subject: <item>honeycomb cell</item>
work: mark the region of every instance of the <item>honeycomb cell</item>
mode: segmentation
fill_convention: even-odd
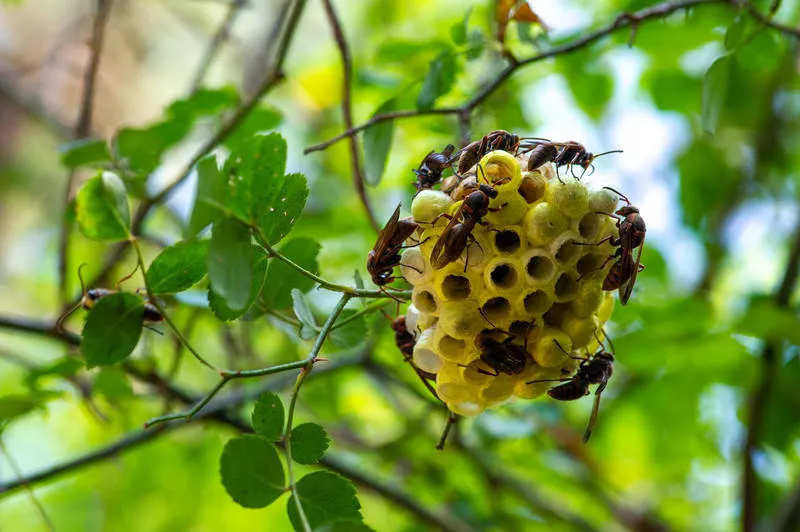
[[[416,338],[419,334],[422,329],[418,327],[419,322],[420,314],[417,308],[412,304],[407,308],[405,316],[406,324],[407,331],[412,334]]]
[[[583,280],[580,284],[576,298],[571,303],[571,308],[575,315],[581,318],[588,318],[594,314],[600,307],[604,300],[604,293],[602,290],[602,280]]]
[[[511,303],[504,297],[497,296],[489,298],[483,302],[480,308],[483,315],[494,325],[499,326],[502,324],[510,323],[511,319]]]
[[[432,272],[432,268],[427,262],[419,246],[406,248],[401,254],[400,269],[401,273],[406,280],[413,285],[420,284],[426,282],[430,279]]]
[[[578,292],[578,284],[574,275],[566,272],[559,276],[555,283],[554,296],[555,301],[560,303],[570,301],[574,299]]]
[[[578,229],[580,236],[587,242],[592,242],[598,239],[598,235],[601,228],[606,217],[605,215],[589,212],[582,217],[579,222]]]
[[[536,246],[540,246],[548,244],[569,228],[570,224],[568,218],[550,204],[545,202],[541,202],[532,206],[525,215],[524,220],[525,233],[531,245]]]
[[[601,190],[592,191],[589,195],[589,211],[594,212],[613,214],[617,209],[619,198],[617,194],[607,189],[599,189]]]
[[[507,400],[513,393],[515,385],[516,379],[508,375],[501,374],[491,378],[488,385],[480,391],[480,397],[485,403],[492,404]]]
[[[574,266],[585,252],[586,246],[582,246],[580,236],[571,232],[565,232],[558,237],[550,246],[551,251],[556,262],[560,269],[565,270]]]
[[[480,313],[475,301],[468,301],[457,303],[451,303],[444,305],[440,315],[439,326],[443,332],[454,337],[462,339],[467,339],[474,338],[474,335],[478,333],[487,326],[485,319]]]
[[[433,373],[437,373],[442,368],[443,364],[442,357],[436,351],[436,347],[434,341],[436,327],[432,327],[424,330],[417,340],[413,352],[413,361],[421,370]]]
[[[412,302],[422,313],[429,314],[438,314],[439,306],[435,293],[430,289],[426,289],[423,284],[423,287],[415,287],[412,292]]]
[[[469,298],[472,292],[471,283],[467,276],[451,273],[444,278],[441,284],[441,291],[445,299],[451,301],[460,301]]]
[[[468,345],[466,341],[451,336],[447,334],[436,334],[436,344],[437,352],[447,361],[457,364],[466,364],[472,361],[467,349]],[[437,329],[437,331],[442,331],[441,325]]]
[[[450,196],[438,190],[424,189],[419,192],[415,197],[412,202],[411,210],[413,219],[418,223],[431,223],[435,218],[443,213],[448,212],[451,207],[454,203]]]
[[[502,150],[497,150],[489,153],[484,156],[478,164],[484,169],[488,181],[500,192],[508,190],[516,191],[522,180],[522,175],[520,166],[518,161],[512,154]]]
[[[552,305],[552,302],[549,296],[543,290],[534,290],[528,292],[524,295],[523,302],[525,312],[532,316],[540,316],[549,310]]]
[[[521,273],[522,269],[518,262],[504,258],[498,258],[489,262],[484,271],[484,282],[487,290],[492,291],[505,292],[517,290],[520,286],[522,281]]]
[[[559,329],[550,327],[546,327],[532,354],[536,363],[545,368],[556,368],[561,366],[570,356],[573,346],[572,341],[568,335]]]
[[[496,231],[493,235],[493,252],[500,254],[513,254],[517,253],[521,250],[523,241],[522,232],[521,228],[512,226],[501,230]]]
[[[543,199],[547,185],[547,180],[540,171],[535,171],[533,172],[526,172],[523,174],[523,178],[518,189],[519,194],[529,205]]]
[[[485,410],[485,405],[471,401],[462,401],[460,402],[448,403],[448,406],[452,412],[465,417],[473,417],[478,415]]]
[[[522,260],[528,280],[533,284],[538,285],[548,283],[553,277],[556,271],[554,262],[547,251],[537,248],[530,250],[523,255]]]
[[[499,193],[498,198],[493,199],[490,205],[490,211],[485,217],[486,222],[495,227],[500,227],[510,225],[521,224],[529,208],[528,204],[516,190],[504,190]]]
[[[588,191],[583,183],[577,180],[571,179],[566,179],[563,183],[559,182],[553,183],[548,187],[545,196],[545,200],[565,215],[571,218],[580,218],[589,211],[589,195]]]

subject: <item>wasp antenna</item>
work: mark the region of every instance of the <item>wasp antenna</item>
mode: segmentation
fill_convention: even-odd
[[[491,322],[486,315],[483,309],[479,307],[479,309],[478,307],[479,312],[485,321],[491,325],[493,329],[501,332],[509,336],[514,336],[509,332],[502,329],[501,329]]]
[[[615,193],[629,205],[631,204],[630,200],[623,194],[615,189],[611,187],[606,186],[602,188],[612,191]]]
[[[57,320],[55,326],[56,331],[60,334],[64,332],[63,325],[64,321],[76,310],[83,304],[83,300],[81,300],[61,315]]]
[[[486,176],[485,172],[481,164],[477,162],[476,166],[477,168],[476,175],[476,181],[479,181],[479,175],[477,175],[479,173],[483,175],[483,178],[486,183],[491,185],[488,180]]]
[[[86,263],[82,263],[79,267],[77,272],[81,286],[83,296],[85,297],[87,293],[87,292],[84,280],[82,276],[82,268],[88,264]]]
[[[136,272],[139,268],[139,266],[138,261],[133,270],[133,271],[119,280],[116,284],[115,288],[117,289],[115,290],[120,290],[120,287],[121,283],[131,278]]]
[[[595,155],[591,158],[594,159],[598,157],[613,153],[623,153],[623,150],[612,150],[604,152]]]

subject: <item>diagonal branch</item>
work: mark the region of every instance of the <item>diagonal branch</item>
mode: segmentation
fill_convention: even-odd
[[[225,43],[229,38],[231,30],[236,19],[246,5],[248,0],[233,0],[228,5],[228,10],[222,22],[215,32],[202,57],[198,68],[191,83],[190,93],[196,92],[201,85],[213,61]]]
[[[343,71],[343,85],[342,110],[346,128],[350,129],[353,127],[352,106],[352,59],[347,41],[340,22],[332,5],[332,0],[322,0],[328,18],[333,31],[335,40],[341,56]],[[364,172],[360,161],[359,146],[356,137],[350,136],[349,141],[354,187],[366,211],[370,224],[376,232],[380,231],[380,226],[377,221],[368,199],[365,185]]]

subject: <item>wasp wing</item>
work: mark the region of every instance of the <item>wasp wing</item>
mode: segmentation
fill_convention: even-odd
[[[625,305],[629,299],[632,293],[638,273],[643,268],[641,264],[641,257],[644,247],[645,237],[643,234],[640,246],[634,251],[636,254],[636,259],[628,262],[633,264],[633,267],[629,275],[624,275],[622,278],[623,280],[619,288],[620,303]]]
[[[583,442],[587,443],[595,426],[598,415],[599,409],[600,400],[602,391],[606,388],[606,383],[601,383],[598,387],[595,393],[595,398],[593,406],[588,425],[584,434],[583,438]]]
[[[381,230],[378,236],[374,249],[377,255],[381,255],[391,241],[397,228],[397,226],[400,214],[400,205],[399,203],[396,209],[386,224]]]

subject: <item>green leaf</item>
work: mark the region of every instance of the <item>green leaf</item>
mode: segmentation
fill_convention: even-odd
[[[245,311],[250,297],[253,280],[253,248],[249,229],[234,219],[226,218],[214,224],[208,256],[208,267],[209,281],[213,286],[216,293],[224,298],[228,307],[235,311]]]
[[[795,345],[800,345],[800,320],[795,311],[777,306],[772,298],[765,296],[757,296],[752,298],[746,312],[739,321],[736,327],[737,331],[743,334],[774,342],[787,341]]]
[[[191,240],[177,243],[164,249],[153,261],[147,271],[146,276],[148,285],[154,294],[161,294],[181,292],[190,288],[202,279],[207,273],[208,266],[209,240]]]
[[[716,59],[705,74],[703,82],[702,101],[702,118],[701,118],[703,130],[710,134],[714,134],[728,91],[728,85],[730,77],[730,56],[725,55]]]
[[[195,235],[206,227],[219,219],[223,214],[221,209],[224,205],[225,183],[218,167],[215,155],[210,155],[197,162],[197,191],[188,229],[190,235]]]
[[[39,385],[39,380],[45,377],[52,376],[64,378],[73,376],[84,367],[84,363],[80,359],[73,356],[64,356],[47,365],[30,370],[25,376],[24,381],[25,385],[31,388],[35,388]]]
[[[76,217],[81,231],[87,238],[105,241],[115,241],[127,239],[129,235],[130,216],[127,197],[124,185],[116,175],[106,172],[102,172],[88,181],[79,192],[76,199]]]
[[[330,440],[324,428],[315,423],[304,423],[293,428],[290,435],[292,457],[297,463],[308,465],[318,462],[330,445]]]
[[[82,333],[83,339],[80,348],[82,354],[89,368],[114,364],[123,360],[132,353],[138,342],[141,333],[144,314],[144,300],[133,294],[121,292],[108,295],[99,300],[88,316]]]
[[[421,110],[428,110],[432,108],[439,97],[448,93],[451,89],[454,83],[456,75],[456,63],[451,50],[445,50],[430,63],[429,69],[423,82],[423,85],[417,100],[417,107]]]
[[[239,98],[236,91],[233,87],[212,88],[202,88],[192,93],[189,97],[172,102],[168,108],[166,113],[170,120],[175,121],[180,121],[191,122],[200,117],[218,114],[226,109],[234,106],[239,103]]]
[[[268,391],[261,394],[255,404],[252,414],[252,425],[255,432],[261,436],[271,441],[280,440],[283,434],[284,422],[284,408],[280,398],[277,394]]]
[[[365,161],[364,165],[366,182],[372,186],[376,186],[382,179],[393,137],[394,131],[394,120],[388,120],[377,124],[367,129],[364,133],[363,145]],[[390,99],[380,106],[375,112],[373,116],[395,110],[396,104],[396,99]]]
[[[119,367],[106,367],[101,369],[94,380],[93,387],[93,391],[103,396],[112,403],[116,403],[122,400],[133,397],[133,389],[126,373]]]
[[[77,167],[94,163],[109,162],[111,158],[106,141],[88,138],[63,144],[58,148],[61,153],[61,163],[68,168],[72,169]]]
[[[360,511],[361,506],[356,496],[356,491],[351,482],[336,474],[326,471],[318,471],[306,475],[297,482],[297,495],[308,521],[312,529],[337,521],[344,520],[363,521]],[[295,530],[302,531],[302,524],[297,512],[294,493],[288,501],[288,513]]]
[[[220,471],[223,486],[234,501],[245,508],[262,508],[272,503],[284,492],[285,480],[283,468],[276,449],[269,441],[259,436],[245,435],[228,441],[223,450],[220,461]]]
[[[363,316],[360,316],[340,327],[335,327],[330,334],[330,341],[334,346],[343,348],[352,347],[361,344],[366,337],[367,331],[366,324]],[[343,322],[358,312],[352,309],[344,309],[336,322]]]
[[[246,303],[244,307],[240,309],[233,309],[229,307],[225,299],[220,295],[216,293],[214,285],[209,284],[208,295],[208,300],[210,308],[217,318],[223,321],[229,321],[237,319],[245,315],[255,302],[264,285],[267,268],[268,258],[265,251],[261,247],[253,245],[251,260],[252,282],[249,295]]]
[[[314,318],[313,313],[306,297],[299,289],[291,289],[291,295],[293,302],[293,309],[297,317],[303,324],[299,332],[301,339],[306,340],[313,338],[317,335],[319,328]]]
[[[50,400],[61,396],[62,394],[58,392],[46,391],[38,391],[28,395],[18,394],[13,394],[0,396],[0,429],[4,423],[6,423],[16,418],[24,416],[34,410],[43,408],[46,403]]]
[[[732,51],[740,45],[744,39],[746,30],[748,25],[747,19],[742,11],[740,10],[733,22],[726,31],[724,39],[724,45],[727,50]]]
[[[165,151],[182,139],[191,131],[192,121],[174,120],[158,123],[148,128],[127,128],[119,131],[113,141],[113,148],[117,159],[126,162],[131,169],[146,176],[158,166]]]
[[[465,45],[467,41],[469,21],[472,11],[472,7],[467,9],[467,10],[463,19],[450,27],[450,35],[454,44],[458,46]]]
[[[266,283],[261,293],[262,302],[267,308],[276,309],[284,309],[292,305],[291,291],[295,288],[305,293],[314,286],[315,282],[311,279],[279,260],[271,260],[267,275],[268,283]],[[287,241],[280,247],[279,252],[284,256],[311,273],[317,274],[319,270],[317,256],[321,248],[320,244],[311,238],[299,237]]]
[[[226,145],[234,146],[252,137],[258,133],[266,132],[275,129],[281,122],[281,111],[263,104],[261,106],[251,111],[245,119],[238,126],[235,131],[225,142]]]
[[[344,519],[330,522],[313,529],[313,532],[375,532],[373,529],[361,521],[356,520]]]

